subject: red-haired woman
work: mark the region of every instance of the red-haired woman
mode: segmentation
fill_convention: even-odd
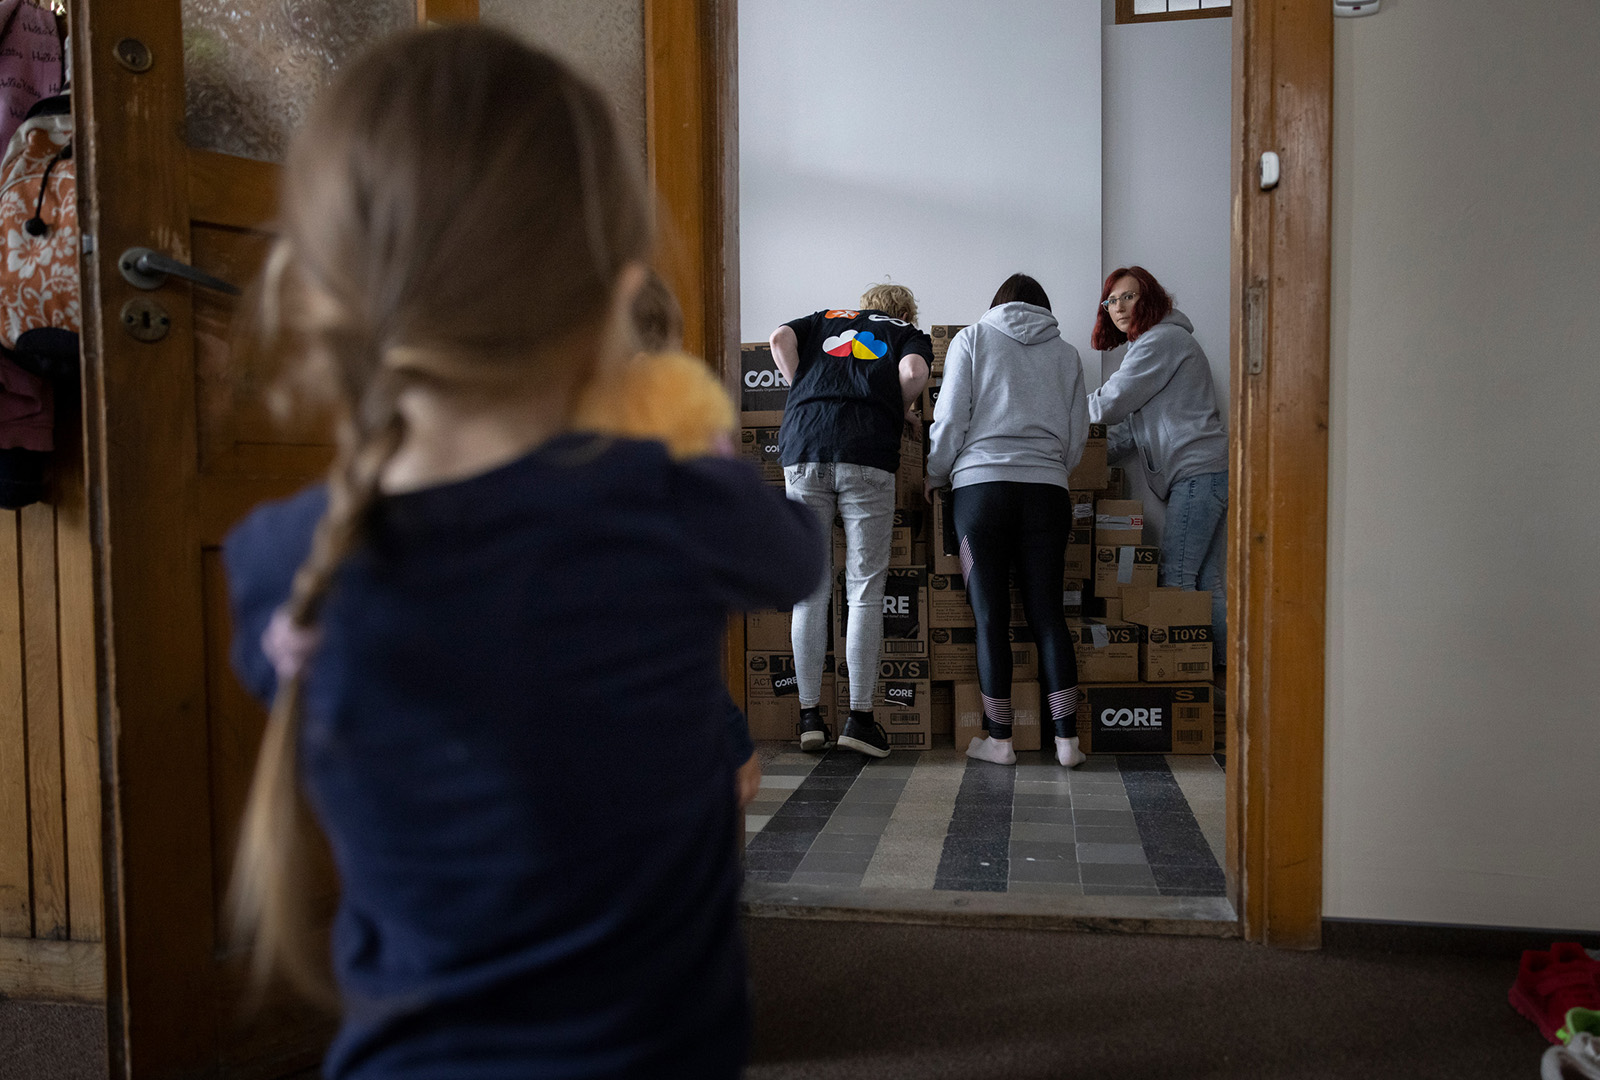
[[[1135,266],[1115,269],[1106,279],[1090,345],[1101,352],[1129,343],[1120,368],[1087,398],[1091,420],[1112,425],[1109,451],[1115,457],[1136,451],[1152,492],[1167,503],[1160,567],[1163,586],[1211,591],[1214,649],[1219,664],[1225,657],[1225,600],[1222,577],[1226,550],[1224,530],[1228,500],[1228,445],[1215,400],[1209,361],[1195,338],[1191,321],[1172,306],[1171,297],[1146,269]]]

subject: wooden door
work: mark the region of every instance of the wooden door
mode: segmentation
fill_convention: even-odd
[[[233,680],[226,661],[230,634],[219,544],[229,527],[257,502],[294,491],[321,473],[331,455],[324,429],[315,423],[286,428],[271,420],[264,400],[273,372],[230,344],[236,300],[175,278],[149,291],[125,281],[118,262],[129,248],[147,247],[244,286],[255,276],[266,247],[277,182],[276,156],[297,112],[344,58],[378,35],[410,25],[420,12],[413,0],[197,3],[174,0],[77,0],[73,18],[81,200],[94,251],[85,255],[85,404],[97,594],[104,768],[107,1009],[111,1075],[141,1077],[282,1077],[316,1066],[333,1021],[287,999],[245,1008],[245,958],[228,947],[224,903],[236,832],[265,716]],[[130,330],[165,327],[160,340],[137,340]]]

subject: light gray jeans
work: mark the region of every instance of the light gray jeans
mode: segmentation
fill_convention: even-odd
[[[891,543],[895,502],[895,473],[850,463],[816,462],[785,466],[786,494],[814,510],[830,538],[835,514],[843,521],[845,541],[845,593],[850,610],[845,655],[849,676],[851,710],[872,710],[879,671],[883,629],[882,604]],[[835,572],[829,542],[829,569],[816,593],[795,605],[792,622],[792,645],[801,707],[818,705],[828,637],[827,610]]]

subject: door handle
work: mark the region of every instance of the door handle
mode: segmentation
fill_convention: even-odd
[[[204,287],[230,295],[241,295],[241,290],[230,283],[173,258],[147,248],[133,247],[123,252],[118,261],[119,271],[128,283],[141,290],[153,290],[162,286],[170,275],[179,277]]]

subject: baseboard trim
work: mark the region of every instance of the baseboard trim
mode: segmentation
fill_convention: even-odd
[[[1517,957],[1526,949],[1546,949],[1555,941],[1576,941],[1591,949],[1600,948],[1600,931],[1586,931],[1325,918],[1322,922],[1322,946],[1327,951],[1407,953]]]
[[[21,938],[0,938],[0,997],[49,1001],[61,1001],[103,1004],[105,999],[104,943]]]

